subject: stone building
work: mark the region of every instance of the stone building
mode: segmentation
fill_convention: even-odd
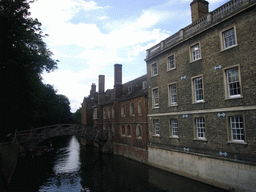
[[[92,126],[97,127],[97,128],[108,132],[108,136],[112,146],[114,154],[120,155],[142,162],[147,162],[147,144],[148,139],[147,116],[147,75],[142,76],[124,84],[122,82],[122,64],[114,64],[114,88],[105,91],[105,75],[99,75],[99,89],[97,101],[91,94],[95,92],[94,91],[85,99],[82,105],[82,119],[92,119]],[[86,109],[86,106],[91,106],[91,109]],[[91,90],[95,90],[93,86]]]
[[[148,121],[149,131],[148,164],[167,170],[201,181],[227,189],[254,191],[256,186],[256,66],[256,0],[232,0],[212,12],[208,12],[208,2],[204,0],[194,0],[190,3],[192,15],[192,23],[158,44],[147,50],[147,56],[145,60],[147,64],[148,99]]]

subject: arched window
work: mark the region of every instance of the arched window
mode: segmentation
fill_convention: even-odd
[[[98,108],[94,108],[93,111],[93,119],[98,119]]]
[[[129,124],[127,127],[127,136],[131,136],[131,128]]]
[[[108,108],[108,118],[111,118],[111,110],[112,109]]]
[[[114,107],[112,107],[112,118],[114,118]]]
[[[135,115],[134,104],[135,103],[131,103],[130,106],[130,115],[133,116]]]
[[[141,115],[142,115],[142,106],[140,100],[138,103],[138,114]]]
[[[103,108],[103,119],[106,119],[106,110],[107,109]]]
[[[136,127],[136,136],[138,137],[142,137],[142,127],[139,123]]]
[[[122,104],[121,111],[121,116],[123,116],[124,118],[125,114],[125,106],[126,105]]]
[[[125,127],[126,126],[122,125],[121,130],[121,135],[124,136],[125,136]]]

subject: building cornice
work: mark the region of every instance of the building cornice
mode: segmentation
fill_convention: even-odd
[[[173,112],[168,113],[164,113],[150,114],[146,115],[149,117],[156,117],[163,116],[180,115],[188,115],[195,114],[212,113],[228,112],[243,111],[252,110],[256,110],[256,106],[241,106],[237,107],[222,108],[210,109],[197,110],[189,111]]]
[[[231,0],[213,11],[208,13],[207,15],[203,17],[184,28],[180,30],[176,33],[164,40],[147,50],[147,55],[145,60],[146,62],[157,56],[178,45],[190,39],[219,24],[252,7],[256,5],[256,0]]]

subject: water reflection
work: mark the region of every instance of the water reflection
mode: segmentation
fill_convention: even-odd
[[[46,183],[40,187],[39,191],[50,191],[48,192],[54,191],[52,192],[59,191],[80,191],[81,187],[80,182],[80,165],[81,165],[79,152],[80,154],[80,146],[76,138],[72,137],[67,147],[59,149],[56,153],[53,170],[54,170],[54,174],[48,179]]]
[[[25,162],[27,161],[20,162],[16,173],[14,177],[9,191],[18,191],[63,192],[78,192],[83,191],[80,189],[86,189],[91,192],[98,191],[167,191],[178,192],[182,191],[197,192],[219,192],[223,190],[192,180],[161,170],[146,165],[120,156],[110,155],[101,153],[97,148],[90,146],[80,146],[76,138],[73,137],[68,140],[62,137],[56,139],[54,147],[56,147],[56,152],[52,160],[40,159],[34,159],[31,161]]]

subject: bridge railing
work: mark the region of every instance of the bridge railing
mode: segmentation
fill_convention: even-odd
[[[19,131],[15,132],[15,136],[16,140],[20,143],[24,143],[29,142],[29,146],[36,145],[40,143],[44,140],[48,138],[53,137],[67,135],[75,135],[87,137],[99,143],[107,141],[108,137],[108,132],[106,131],[91,127],[87,127],[79,125],[71,124],[59,124],[55,125],[47,126],[43,127],[35,128],[29,130]]]

